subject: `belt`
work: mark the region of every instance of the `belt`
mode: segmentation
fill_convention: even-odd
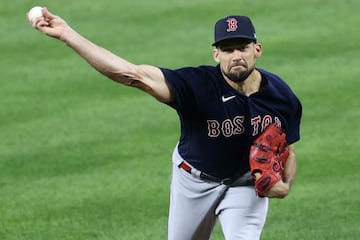
[[[253,186],[254,182],[250,175],[248,176],[243,175],[241,176],[230,178],[221,178],[207,174],[194,168],[184,161],[178,167],[184,170],[190,174],[193,174],[194,172],[198,172],[198,174],[196,174],[200,179],[212,182],[214,182],[226,185],[233,186]]]

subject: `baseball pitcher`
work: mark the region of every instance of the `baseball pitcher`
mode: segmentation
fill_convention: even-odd
[[[136,65],[89,41],[72,28],[61,18],[42,8],[42,15],[31,19],[30,25],[49,36],[58,39],[66,44],[89,63],[92,67],[112,80],[125,85],[139,88],[175,110],[179,115],[181,127],[180,139],[175,145],[172,158],[173,163],[168,228],[168,240],[210,239],[216,219],[220,222],[225,239],[230,240],[240,239],[249,240],[259,239],[266,220],[269,198],[283,198],[288,195],[296,173],[295,143],[300,139],[299,129],[302,110],[300,102],[288,85],[277,75],[255,66],[257,60],[263,53],[262,45],[258,42],[254,27],[249,17],[243,16],[229,16],[216,21],[212,55],[216,64],[209,66],[186,67],[174,70],[147,65]]]

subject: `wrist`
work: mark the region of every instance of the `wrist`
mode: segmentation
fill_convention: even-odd
[[[58,39],[65,43],[68,44],[68,41],[69,37],[68,37],[71,33],[72,29],[69,27],[65,28],[64,27],[61,33],[60,33],[58,38],[60,38]]]

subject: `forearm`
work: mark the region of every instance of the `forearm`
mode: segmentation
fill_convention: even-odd
[[[289,187],[292,187],[291,186],[295,180],[297,169],[297,165],[296,158],[295,149],[294,145],[290,145],[289,148],[289,156],[284,167],[283,181],[289,184]]]
[[[89,63],[93,68],[114,81],[130,86],[136,87],[150,94],[160,101],[165,102],[170,102],[173,100],[173,96],[164,76],[160,68],[148,65],[137,65],[133,64],[88,40],[73,29],[61,18],[49,12],[46,7],[42,9],[43,16],[28,21],[35,28],[41,31],[47,35],[54,38],[59,39],[65,43]]]
[[[119,57],[107,50],[93,43],[82,36],[74,30],[68,26],[63,32],[59,38],[83,58],[95,69],[109,78],[115,81],[128,85],[132,85],[133,81],[137,79],[137,76],[134,75],[136,66],[133,64]]]

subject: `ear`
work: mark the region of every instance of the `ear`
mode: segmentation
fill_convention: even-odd
[[[215,47],[212,51],[214,61],[217,63],[220,63],[219,54],[219,50],[216,48]]]
[[[256,43],[255,46],[255,57],[258,58],[262,55],[262,45],[260,43]]]

